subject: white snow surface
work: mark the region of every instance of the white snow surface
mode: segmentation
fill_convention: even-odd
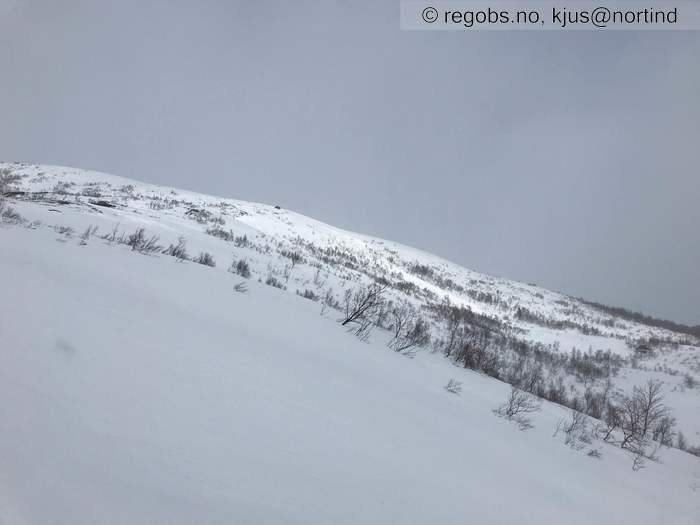
[[[509,321],[533,340],[559,344],[562,349],[608,349],[623,356],[632,352],[626,342],[641,335],[688,343],[686,336],[612,317],[562,294],[474,272],[419,250],[339,229],[276,207],[163,188],[105,174],[60,167],[0,164],[24,176],[17,187],[24,191],[53,191],[62,183],[68,204],[9,200],[34,227],[0,226],[0,524],[379,523],[694,524],[700,523],[700,459],[674,449],[662,449],[659,459],[634,472],[630,453],[596,439],[579,451],[565,446],[561,435],[553,436],[558,420],[569,417],[566,409],[545,401],[526,432],[491,413],[508,395],[509,385],[455,366],[440,356],[423,350],[413,360],[386,349],[385,333],[376,331],[363,343],[341,328],[333,309],[319,315],[319,304],[294,295],[295,290],[350,287],[369,278],[361,272],[343,266],[323,265],[318,286],[311,260],[292,269],[286,292],[256,282],[268,273],[280,277],[280,249],[304,246],[343,247],[365,268],[379,268],[480,312]],[[700,371],[697,341],[658,354],[645,370],[625,369],[617,386],[628,388],[649,377],[667,381],[667,399],[691,443],[700,444],[700,391],[683,388],[679,371]],[[191,255],[205,250],[215,256],[217,268],[174,261],[172,257],[142,255],[94,236],[81,244],[79,234],[91,223],[107,234],[116,225],[126,233],[142,226],[166,245],[185,235]],[[604,335],[585,335],[573,329],[556,330],[515,321],[511,309],[518,304],[558,319],[575,319],[600,328]],[[483,302],[407,271],[415,263],[433,268],[440,276],[502,298],[506,308]],[[240,247],[204,233],[207,226],[187,217],[190,209],[206,210],[223,221],[222,228],[253,239],[258,248]],[[225,271],[231,261],[245,257],[254,272],[246,294],[232,290],[242,278]],[[461,396],[447,393],[443,387],[451,378],[463,383]],[[94,203],[103,198],[117,206],[109,209]],[[601,460],[586,455],[593,448],[601,452]],[[74,233],[54,230],[57,226],[74,228]],[[157,208],[166,198],[178,201]]]
[[[376,339],[364,344],[344,331],[334,319],[319,316],[317,304],[252,281],[248,294],[234,293],[231,275],[201,266],[136,255],[121,245],[57,243],[49,230],[1,229],[3,292],[1,315],[2,361],[0,376],[0,522],[14,524],[377,523],[697,524],[700,519],[700,459],[675,450],[663,450],[661,459],[634,473],[631,455],[614,446],[594,443],[604,456],[599,460],[567,447],[552,433],[564,410],[547,402],[533,418],[534,428],[524,432],[490,412],[507,396],[508,385],[453,366],[435,354],[421,353],[413,360],[389,351]],[[451,377],[464,383],[459,397],[442,389]]]

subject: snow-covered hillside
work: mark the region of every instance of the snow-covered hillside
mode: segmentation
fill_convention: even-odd
[[[433,294],[470,307],[474,311],[503,318],[527,332],[534,340],[551,339],[559,341],[563,349],[578,348],[610,349],[623,354],[630,350],[628,342],[652,338],[667,341],[699,343],[697,337],[622,319],[569,296],[532,285],[493,277],[469,270],[431,254],[396,243],[342,230],[276,206],[210,196],[177,189],[155,186],[112,175],[83,170],[49,166],[0,163],[0,168],[22,177],[14,186],[17,191],[46,192],[36,197],[40,202],[41,196],[71,205],[59,209],[69,222],[74,210],[92,215],[95,223],[110,223],[117,218],[124,229],[141,225],[170,243],[176,235],[189,235],[188,241],[199,244],[226,259],[231,257],[230,245],[199,239],[208,227],[258,239],[277,252],[283,247],[308,251],[308,244],[320,251],[332,249],[342,253],[336,256],[345,269],[366,273],[372,270],[403,279],[409,288],[413,284],[429,297]],[[526,320],[533,316],[543,316],[552,324],[569,323],[554,336],[544,334]],[[513,312],[519,307],[528,310],[525,320],[516,318]],[[294,283],[303,283],[304,271],[301,276],[293,276]],[[339,276],[353,279],[358,277],[349,272]],[[111,209],[93,203],[113,204]],[[586,329],[594,335],[580,333],[582,327]],[[266,258],[258,258],[260,263],[268,264]]]
[[[666,400],[690,444],[700,444],[700,389],[692,383],[700,370],[698,339],[691,334],[635,322],[557,292],[473,272],[420,250],[341,230],[277,207],[162,188],[110,175],[66,168],[4,164],[4,174],[20,177],[6,188],[7,202],[23,219],[6,214],[0,226],[0,288],[4,298],[0,318],[0,523],[465,523],[698,523],[700,519],[700,458],[666,447],[636,472],[630,452],[596,437],[568,447],[556,426],[571,416],[569,409],[544,401],[527,431],[491,412],[508,398],[509,386],[441,355],[449,329],[437,313],[439,306],[468,307],[469,329],[493,322],[489,351],[522,341],[529,353],[519,361],[531,366],[535,356],[571,355],[574,350],[610,351],[606,362],[615,364],[614,387],[622,393],[650,378],[663,380]],[[386,348],[390,333],[377,327],[367,341],[358,339],[341,327],[343,293],[374,281],[386,282],[388,299],[412,303],[430,323],[432,344],[407,356]],[[117,241],[141,228],[162,248],[184,238],[189,255],[211,254],[216,267],[184,262],[155,250],[147,257]],[[561,372],[567,392],[603,385],[567,360]],[[249,279],[226,269],[242,260],[251,268]],[[443,387],[451,379],[462,383],[462,394],[448,393]],[[247,292],[233,290],[245,281]]]

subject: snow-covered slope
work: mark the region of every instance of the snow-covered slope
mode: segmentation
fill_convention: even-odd
[[[443,320],[432,315],[437,304],[465,306],[481,320],[493,320],[501,337],[490,351],[505,352],[499,342],[521,340],[548,359],[577,350],[609,350],[615,364],[615,388],[621,393],[651,378],[663,381],[666,400],[690,444],[700,444],[700,389],[692,383],[700,370],[700,353],[695,335],[635,322],[560,293],[477,273],[414,248],[341,230],[277,207],[159,187],[100,173],[59,167],[0,164],[0,174],[13,178],[6,200],[24,219],[0,213],[0,437],[0,523],[466,523],[700,523],[700,459],[677,450],[662,449],[659,460],[633,472],[632,454],[597,438],[570,448],[555,427],[570,411],[546,401],[527,432],[491,413],[508,395],[508,385],[459,366],[440,355],[446,330]],[[430,319],[433,343],[410,359],[385,348],[390,333],[378,329],[364,342],[342,329],[333,305],[347,291],[377,280],[388,283],[387,297],[411,302]],[[156,251],[145,257],[115,240],[140,228],[164,247],[184,237],[189,254],[210,253],[217,267],[181,262]],[[556,368],[573,398],[585,388],[603,388],[603,380],[580,375],[568,366]],[[242,259],[251,267],[250,280],[225,270]],[[451,378],[463,383],[462,395],[449,394],[443,387]],[[233,291],[239,282],[246,282],[248,292]]]
[[[435,354],[421,353],[413,360],[385,349],[379,336],[364,344],[342,329],[333,318],[320,316],[316,303],[252,281],[247,294],[232,291],[236,280],[230,274],[195,264],[174,264],[167,259],[135,255],[124,246],[109,246],[95,237],[86,244],[55,242],[56,234],[48,229],[2,228],[0,270],[2,278],[0,397],[0,522],[10,524],[372,523],[442,523],[696,524],[700,518],[700,459],[675,450],[663,450],[660,460],[635,473],[629,453],[598,441],[574,451],[552,434],[565,409],[547,403],[532,419],[535,427],[525,432],[490,412],[507,397],[507,385],[453,365]],[[448,394],[442,387],[453,377],[464,384],[461,395]],[[586,455],[594,447],[602,453],[600,460]]]
[[[548,317],[554,322],[560,321],[588,327],[601,334],[567,338],[566,334],[558,334],[556,338],[564,348],[580,348],[610,349],[623,353],[629,351],[628,345],[616,343],[610,339],[629,340],[641,338],[657,338],[662,340],[698,343],[697,338],[615,317],[569,296],[531,285],[494,277],[469,270],[434,255],[396,243],[342,230],[276,206],[210,196],[182,190],[155,186],[116,176],[91,171],[50,166],[0,163],[0,168],[23,177],[14,189],[42,193],[74,203],[81,202],[80,211],[94,214],[97,223],[102,215],[106,220],[120,219],[126,229],[132,225],[145,226],[170,241],[173,235],[204,233],[202,225],[213,225],[226,231],[232,229],[236,235],[246,234],[270,239],[270,245],[286,244],[290,247],[298,247],[310,242],[320,249],[331,248],[347,251],[347,255],[361,271],[379,270],[388,275],[397,274],[403,279],[441,297],[447,296],[456,303],[468,305],[472,310],[508,319],[528,332],[533,328],[531,323],[514,318],[513,311],[520,306],[534,314]],[[101,199],[116,205],[113,209],[88,205]],[[205,246],[230,257],[230,246],[218,251],[207,243]],[[423,266],[427,273],[411,272],[416,265]],[[547,338],[541,332],[535,331],[533,339]],[[200,243],[196,236],[190,241]],[[61,208],[64,214],[71,209]],[[436,276],[442,280],[436,283]]]

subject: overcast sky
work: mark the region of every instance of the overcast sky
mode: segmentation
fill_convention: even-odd
[[[249,200],[278,204],[334,225],[416,246],[477,270],[685,322],[700,322],[700,32],[400,32],[398,1],[276,2],[0,0],[0,159],[90,168],[156,183]]]

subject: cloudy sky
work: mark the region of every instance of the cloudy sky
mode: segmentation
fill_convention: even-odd
[[[63,1],[0,0],[0,159],[91,168],[146,181],[283,206],[345,228],[414,245],[474,269],[689,323],[700,321],[700,32],[400,32],[398,1],[239,2],[227,1]]]

